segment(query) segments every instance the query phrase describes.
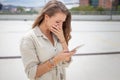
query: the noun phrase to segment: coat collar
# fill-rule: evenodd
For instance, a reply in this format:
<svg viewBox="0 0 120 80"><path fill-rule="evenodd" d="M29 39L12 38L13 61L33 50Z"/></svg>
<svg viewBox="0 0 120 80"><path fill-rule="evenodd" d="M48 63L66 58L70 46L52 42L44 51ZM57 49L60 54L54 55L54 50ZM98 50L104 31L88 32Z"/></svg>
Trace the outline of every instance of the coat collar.
<svg viewBox="0 0 120 80"><path fill-rule="evenodd" d="M48 39L42 32L38 26L37 25L34 29L33 27L33 30L35 33L37 37L41 37L45 39ZM53 34L53 36L54 40L55 40L59 41L56 35Z"/></svg>
<svg viewBox="0 0 120 80"><path fill-rule="evenodd" d="M36 36L40 37L44 35L41 31L39 27L37 25L34 29L33 27L34 33L35 31Z"/></svg>

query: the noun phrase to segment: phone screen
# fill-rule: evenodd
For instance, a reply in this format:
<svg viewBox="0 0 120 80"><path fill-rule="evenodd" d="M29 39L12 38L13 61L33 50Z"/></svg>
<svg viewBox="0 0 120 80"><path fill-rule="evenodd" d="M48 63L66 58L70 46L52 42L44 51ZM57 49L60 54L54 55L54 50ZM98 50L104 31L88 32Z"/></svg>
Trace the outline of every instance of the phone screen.
<svg viewBox="0 0 120 80"><path fill-rule="evenodd" d="M80 49L79 48L84 46L84 44L80 45L71 50L72 51Z"/></svg>

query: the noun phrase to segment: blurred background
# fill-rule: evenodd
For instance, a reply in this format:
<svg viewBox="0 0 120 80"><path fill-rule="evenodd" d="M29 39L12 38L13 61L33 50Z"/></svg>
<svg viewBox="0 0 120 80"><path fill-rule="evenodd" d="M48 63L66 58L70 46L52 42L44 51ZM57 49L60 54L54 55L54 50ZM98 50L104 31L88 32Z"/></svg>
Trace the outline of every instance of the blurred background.
<svg viewBox="0 0 120 80"><path fill-rule="evenodd" d="M69 67L66 68L66 80L120 80L120 75L119 77L120 71L120 0L58 0L63 2L67 7L70 11L72 15L72 23L71 21L72 29L72 33L71 31L72 38L69 43L69 50L73 49L76 45L84 44L84 46L80 48L72 58L72 62ZM49 0L0 0L0 80L29 80L26 75L24 71L24 67L21 59L21 55L19 49L20 41L22 37L25 33L31 29L33 22L40 12L41 10L44 6Z"/></svg>

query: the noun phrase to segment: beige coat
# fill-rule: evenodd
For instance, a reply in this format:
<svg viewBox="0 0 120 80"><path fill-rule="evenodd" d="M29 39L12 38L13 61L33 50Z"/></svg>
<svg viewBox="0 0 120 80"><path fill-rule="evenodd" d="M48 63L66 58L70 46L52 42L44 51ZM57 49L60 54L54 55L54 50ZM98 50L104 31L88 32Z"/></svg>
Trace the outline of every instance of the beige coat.
<svg viewBox="0 0 120 80"><path fill-rule="evenodd" d="M69 65L68 64L64 62L60 63L50 71L44 74L40 77L36 79L35 78L37 67L38 65L43 63L53 57L61 51L62 51L62 47L59 41L55 35L53 35L54 41L55 42L54 47L52 44L48 39L40 30L38 27L35 27L35 28L31 30L26 34L24 36L21 41L20 48L21 53L22 57L22 59L25 69L25 71L27 75L30 80L65 80L65 66Z"/></svg>

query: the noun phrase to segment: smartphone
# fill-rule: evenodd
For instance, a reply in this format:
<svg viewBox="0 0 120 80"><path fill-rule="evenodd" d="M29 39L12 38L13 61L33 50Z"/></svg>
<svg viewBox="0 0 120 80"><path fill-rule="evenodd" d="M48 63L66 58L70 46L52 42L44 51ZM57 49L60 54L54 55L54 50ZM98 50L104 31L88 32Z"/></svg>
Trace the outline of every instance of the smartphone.
<svg viewBox="0 0 120 80"><path fill-rule="evenodd" d="M82 44L78 46L71 50L71 51L75 51L73 50L77 51L79 48L84 46L84 44Z"/></svg>

